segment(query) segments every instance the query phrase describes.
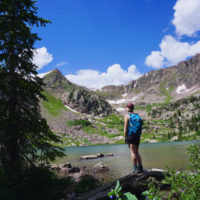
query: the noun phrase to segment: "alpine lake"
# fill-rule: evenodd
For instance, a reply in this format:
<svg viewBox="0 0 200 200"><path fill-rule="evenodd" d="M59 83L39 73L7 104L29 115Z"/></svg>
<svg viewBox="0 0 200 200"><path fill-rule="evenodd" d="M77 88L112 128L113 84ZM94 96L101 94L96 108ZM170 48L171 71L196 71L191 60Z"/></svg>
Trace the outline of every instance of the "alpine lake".
<svg viewBox="0 0 200 200"><path fill-rule="evenodd" d="M128 145L124 144L115 145L107 145L91 146L69 147L64 148L66 156L56 161L56 164L71 162L72 166L77 166L81 168L85 167L87 169L91 169L97 163L102 162L107 165L110 169L108 173L100 174L99 177L106 183L115 180L128 174L132 171L132 166L130 154ZM142 157L144 169L148 170L154 168L158 169L162 169L173 168L177 170L181 170L185 169L189 161L189 157L186 149L189 145L194 144L200 144L200 141L183 141L179 142L154 143L144 143L140 144L139 152ZM102 157L97 159L85 160L81 160L79 156L98 154L100 153L104 155L108 153L112 153L115 155L108 157Z"/></svg>

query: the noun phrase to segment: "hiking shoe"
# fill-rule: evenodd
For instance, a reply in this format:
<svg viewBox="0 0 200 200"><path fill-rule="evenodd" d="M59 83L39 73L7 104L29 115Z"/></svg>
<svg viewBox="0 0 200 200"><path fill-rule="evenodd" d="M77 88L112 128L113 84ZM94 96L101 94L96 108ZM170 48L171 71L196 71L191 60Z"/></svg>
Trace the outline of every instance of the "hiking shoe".
<svg viewBox="0 0 200 200"><path fill-rule="evenodd" d="M135 173L139 173L139 168L137 167L133 167L133 172Z"/></svg>
<svg viewBox="0 0 200 200"><path fill-rule="evenodd" d="M133 171L135 173L140 173L144 172L143 167L136 167L138 168L134 168Z"/></svg>
<svg viewBox="0 0 200 200"><path fill-rule="evenodd" d="M144 171L142 166L139 166L138 168L138 172L141 173Z"/></svg>

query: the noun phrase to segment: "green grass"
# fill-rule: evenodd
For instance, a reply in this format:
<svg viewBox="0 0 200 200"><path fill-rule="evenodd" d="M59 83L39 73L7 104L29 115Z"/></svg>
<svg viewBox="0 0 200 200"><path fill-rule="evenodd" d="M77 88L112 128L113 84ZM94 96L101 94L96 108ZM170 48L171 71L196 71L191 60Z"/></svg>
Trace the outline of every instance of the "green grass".
<svg viewBox="0 0 200 200"><path fill-rule="evenodd" d="M122 135L123 133L124 120L122 116L120 115L112 114L108 116L97 120L98 121L103 123L106 125L102 125L97 123L97 125L101 128L105 129L106 126L106 128L117 129L119 131L119 135ZM112 135L114 134L109 134ZM117 136L116 134L115 136ZM111 137L110 135L109 137Z"/></svg>
<svg viewBox="0 0 200 200"><path fill-rule="evenodd" d="M120 134L110 134L104 130L106 129L102 127L95 128L90 126L89 127L85 127L83 128L84 132L85 132L90 135L93 134L97 134L103 136L107 136L105 137L111 138L122 135Z"/></svg>
<svg viewBox="0 0 200 200"><path fill-rule="evenodd" d="M80 146L80 142L75 140L74 138L70 137L65 134L63 134L62 137L62 142L64 143L60 144L56 144L57 146L62 147L71 146L73 144L77 145L75 146ZM82 141L81 143L83 143Z"/></svg>
<svg viewBox="0 0 200 200"><path fill-rule="evenodd" d="M94 93L98 95L102 96L107 99L112 98L116 98L121 96L121 94L109 92L103 91L95 91Z"/></svg>
<svg viewBox="0 0 200 200"><path fill-rule="evenodd" d="M131 91L137 94L138 94L142 91L139 89L134 88L132 89L131 90Z"/></svg>
<svg viewBox="0 0 200 200"><path fill-rule="evenodd" d="M98 119L96 120L102 122L106 124L106 127L113 128L121 126L123 126L124 123L123 118L121 115L112 114L108 116L100 119Z"/></svg>
<svg viewBox="0 0 200 200"><path fill-rule="evenodd" d="M47 101L42 101L42 103L44 107L51 115L56 116L60 114L63 110L68 110L61 101L61 100L58 99L46 91L43 91L42 93L47 99Z"/></svg>
<svg viewBox="0 0 200 200"><path fill-rule="evenodd" d="M92 125L92 123L87 120L83 120L81 119L79 120L71 120L67 121L67 125L71 127L74 126L81 125L83 127L87 127Z"/></svg>
<svg viewBox="0 0 200 200"><path fill-rule="evenodd" d="M85 132L90 135L91 134L97 134L98 133L98 129L95 128L91 126L87 126L89 127L83 127L84 132Z"/></svg>
<svg viewBox="0 0 200 200"><path fill-rule="evenodd" d="M123 135L123 117L119 115L112 114L108 116L100 119L97 119L97 123L96 121L94 128L93 126L84 126L83 128L84 132L85 132L90 135L93 134L97 134L102 136L106 136L108 138L113 138L118 136ZM117 129L119 132L119 134L110 134L108 129L110 128L111 129Z"/></svg>
<svg viewBox="0 0 200 200"><path fill-rule="evenodd" d="M165 96L166 96L166 101L165 99L166 103L167 103L171 101L172 99L172 98L171 94L174 89L173 85L172 87L171 85L167 90L166 85L167 84L164 80L163 82L161 82L159 87L160 95Z"/></svg>
<svg viewBox="0 0 200 200"><path fill-rule="evenodd" d="M159 103L155 103L143 105L137 105L136 103L135 107L135 110L141 110L145 111L149 114L150 114L153 108L163 106L169 105L171 99L167 97L166 96L166 100L167 98L169 99L165 101L167 102Z"/></svg>

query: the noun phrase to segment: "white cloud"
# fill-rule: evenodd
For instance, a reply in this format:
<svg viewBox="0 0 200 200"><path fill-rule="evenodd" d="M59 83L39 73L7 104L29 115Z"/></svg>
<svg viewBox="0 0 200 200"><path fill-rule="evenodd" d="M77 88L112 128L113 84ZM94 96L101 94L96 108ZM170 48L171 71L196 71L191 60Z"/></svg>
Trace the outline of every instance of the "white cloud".
<svg viewBox="0 0 200 200"><path fill-rule="evenodd" d="M170 35L166 35L162 40L159 46L160 46L160 51L152 51L150 55L146 57L145 64L154 68L160 68L164 66L165 65L169 66L174 65L181 61L182 61L191 56L193 56L198 53L200 53L200 41L197 42L193 44L186 42L182 42L176 39L172 36Z"/></svg>
<svg viewBox="0 0 200 200"><path fill-rule="evenodd" d="M52 72L53 71L48 71L50 72L41 73L37 75L38 77L42 78L48 74Z"/></svg>
<svg viewBox="0 0 200 200"><path fill-rule="evenodd" d="M152 51L150 55L146 57L146 58L145 64L148 66L152 66L154 68L159 68L164 65L164 60L162 54L161 56L161 52L157 51Z"/></svg>
<svg viewBox="0 0 200 200"><path fill-rule="evenodd" d="M65 62L61 62L57 64L56 63L56 67L64 66L65 65L69 63Z"/></svg>
<svg viewBox="0 0 200 200"><path fill-rule="evenodd" d="M126 84L130 81L136 79L138 79L141 75L139 71L137 69L135 65L133 65L129 66L128 70L123 70L119 64L115 64L107 68L109 69L105 72L101 73L99 71L93 70L82 70L78 71L76 75L70 74L65 77L72 82L77 84L78 85L84 86L90 88L100 89L104 86L109 85L119 85Z"/></svg>
<svg viewBox="0 0 200 200"><path fill-rule="evenodd" d="M47 48L46 47L43 47L36 49L34 53L33 59L33 63L37 66L38 66L38 70L42 68L53 60L53 58L52 54L51 54L47 52Z"/></svg>
<svg viewBox="0 0 200 200"><path fill-rule="evenodd" d="M194 37L197 32L200 31L200 11L199 13L200 7L200 0L178 0L173 8L175 10L174 15L174 20L173 18L172 23L175 27L178 38L177 40L174 36L168 35L166 35L162 40L159 46L160 46L160 50L158 51L152 51L149 56L146 57L145 64L154 68L160 68L164 66L168 66L177 64L177 63L186 59L191 56L193 56L198 53L200 53L200 41L195 42L197 43L186 42L180 41L184 39L179 36L181 36L185 35L190 37Z"/></svg>
<svg viewBox="0 0 200 200"><path fill-rule="evenodd" d="M193 35L200 30L200 0L177 0L177 1L174 7L175 12L174 14L174 18L172 22L176 29L176 33L181 36L182 35L192 36Z"/></svg>

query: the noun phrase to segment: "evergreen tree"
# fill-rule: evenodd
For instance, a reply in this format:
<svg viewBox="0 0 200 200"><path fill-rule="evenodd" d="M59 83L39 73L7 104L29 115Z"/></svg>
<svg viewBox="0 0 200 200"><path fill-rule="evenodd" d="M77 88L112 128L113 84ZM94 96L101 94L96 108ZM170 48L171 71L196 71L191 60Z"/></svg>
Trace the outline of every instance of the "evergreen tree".
<svg viewBox="0 0 200 200"><path fill-rule="evenodd" d="M171 117L170 116L169 122L169 126L170 128L174 128L174 123Z"/></svg>
<svg viewBox="0 0 200 200"><path fill-rule="evenodd" d="M0 163L7 174L11 176L13 173L17 173L24 167L31 165L39 161L43 161L54 160L56 156L62 156L63 154L58 147L57 147L51 143L60 142L60 138L53 133L49 128L45 119L41 116L39 104L40 100L45 98L41 93L43 84L41 79L37 76L37 66L32 61L34 53L34 45L35 41L40 40L37 33L31 33L31 27L36 26L45 26L49 21L37 16L37 9L35 6L36 1L32 0L0 0Z"/></svg>

